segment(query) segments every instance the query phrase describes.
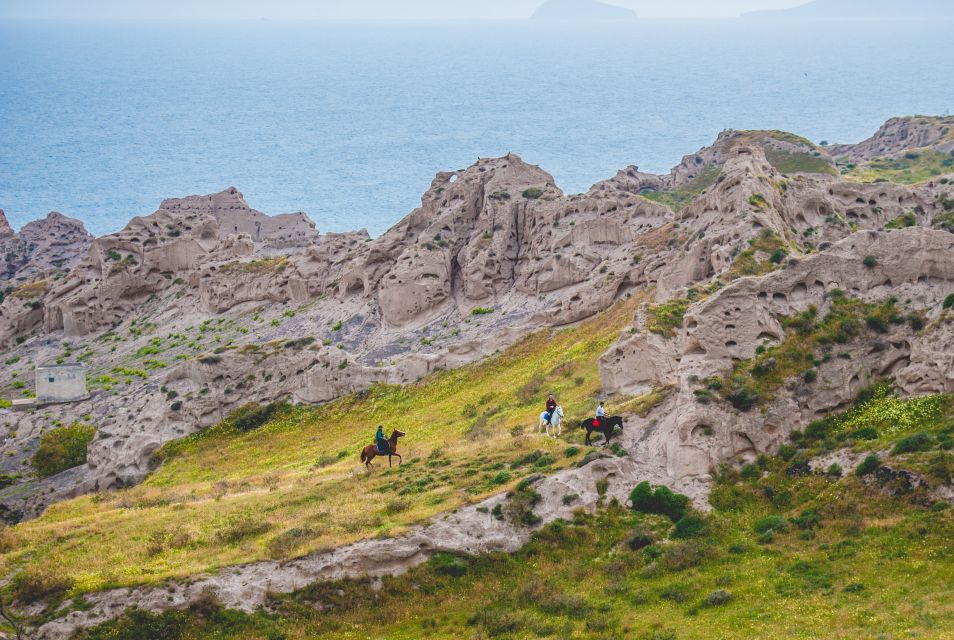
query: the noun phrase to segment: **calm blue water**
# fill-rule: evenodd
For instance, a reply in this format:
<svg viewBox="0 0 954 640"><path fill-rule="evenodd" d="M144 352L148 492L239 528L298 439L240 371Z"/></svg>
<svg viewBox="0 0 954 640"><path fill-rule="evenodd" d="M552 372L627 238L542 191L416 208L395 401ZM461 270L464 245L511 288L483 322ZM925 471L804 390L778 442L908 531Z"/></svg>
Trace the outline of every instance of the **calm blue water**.
<svg viewBox="0 0 954 640"><path fill-rule="evenodd" d="M565 191L578 192L632 162L651 172L667 171L681 156L709 143L722 128L782 128L819 140L854 141L866 137L890 115L954 111L954 47L950 47L951 22L780 23L640 21L633 24L572 25L523 23L87 24L0 23L0 204L16 227L53 209L83 219L95 234L117 230L133 215L153 212L163 197L218 191L232 184L243 191L252 206L269 213L305 210L323 231L365 227L377 235L415 206L436 171L464 167L479 157L515 152L551 171Z"/></svg>

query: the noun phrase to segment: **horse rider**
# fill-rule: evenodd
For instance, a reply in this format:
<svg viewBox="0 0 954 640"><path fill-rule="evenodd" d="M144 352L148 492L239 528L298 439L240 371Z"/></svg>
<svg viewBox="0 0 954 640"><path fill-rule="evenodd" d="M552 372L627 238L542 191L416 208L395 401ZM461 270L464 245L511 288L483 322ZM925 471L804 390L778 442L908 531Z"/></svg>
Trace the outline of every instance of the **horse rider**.
<svg viewBox="0 0 954 640"><path fill-rule="evenodd" d="M550 425L552 424L552 418L558 406L557 402L554 397L553 393L550 393L546 402L546 414L547 424Z"/></svg>
<svg viewBox="0 0 954 640"><path fill-rule="evenodd" d="M604 401L601 400L598 405L595 416L596 421L599 427L602 427L605 416Z"/></svg>
<svg viewBox="0 0 954 640"><path fill-rule="evenodd" d="M383 426L379 425L376 432L375 441L379 454L386 455L390 453L390 446L388 441L385 436L383 429Z"/></svg>

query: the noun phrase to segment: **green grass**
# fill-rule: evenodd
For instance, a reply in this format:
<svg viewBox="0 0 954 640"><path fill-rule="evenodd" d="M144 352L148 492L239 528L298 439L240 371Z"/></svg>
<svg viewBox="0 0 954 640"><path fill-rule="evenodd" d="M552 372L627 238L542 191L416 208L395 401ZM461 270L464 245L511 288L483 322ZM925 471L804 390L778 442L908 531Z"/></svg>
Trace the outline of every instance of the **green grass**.
<svg viewBox="0 0 954 640"><path fill-rule="evenodd" d="M806 173L819 173L837 175L838 171L831 161L825 155L806 152L787 152L768 147L765 151L769 163L782 174Z"/></svg>
<svg viewBox="0 0 954 640"><path fill-rule="evenodd" d="M668 338L674 337L677 329L682 327L685 313L692 303L688 298L670 300L666 302L654 305L650 305L647 309L646 330Z"/></svg>
<svg viewBox="0 0 954 640"><path fill-rule="evenodd" d="M211 597L189 609L154 616L135 612L81 636L82 640L131 640L149 637L184 640L283 638L289 640L312 638L409 640L420 638L631 638L635 640L747 640L753 638L835 639L916 637L930 640L948 638L954 619L950 577L954 572L950 541L954 535L954 509L933 506L920 489L907 490L877 479L802 472L802 462L823 449L804 441L793 456L762 457L748 475L723 467L712 492L712 514L689 513L674 524L672 516L637 513L611 502L594 514L577 513L570 521L559 521L545 528L518 553L485 555L473 558L440 555L403 576L385 578L378 589L367 578L316 584L292 594L272 596L268 613L245 614L221 609ZM913 418L912 429L926 432L938 442L954 422L949 399L940 398L944 408L940 415ZM929 451L886 457L884 464L911 469L952 453L937 446ZM869 399L848 421L877 416L887 395Z"/></svg>
<svg viewBox="0 0 954 640"><path fill-rule="evenodd" d="M676 189L656 192L647 192L642 194L646 199L666 205L675 211L683 209L707 189L713 185L721 172L721 166L709 166L704 169L692 180L686 184Z"/></svg>
<svg viewBox="0 0 954 640"><path fill-rule="evenodd" d="M915 150L898 158L884 158L873 160L865 165L843 170L844 176L863 182L889 181L904 184L914 184L926 181L945 174L954 173L954 155L931 150Z"/></svg>
<svg viewBox="0 0 954 640"><path fill-rule="evenodd" d="M41 517L12 527L8 533L18 542L0 548L3 572L51 572L70 580L70 595L122 585L156 583L170 577L185 577L219 567L289 554L297 555L370 537L395 535L436 515L515 487L526 474L554 471L575 462L562 454L568 442L578 444L580 432L571 432L561 443L536 436L536 423L548 391L554 391L570 424L593 412L600 390L597 360L628 324L639 296L575 327L557 332L541 331L486 361L434 375L407 387L381 386L320 407L247 408L217 426L169 445L156 454L162 464L143 484L127 490L86 496L52 505ZM406 463L390 470L379 458L377 472L364 474L357 455L371 441L378 423L409 434L399 445ZM613 412L644 409L664 397L659 393L628 403L610 401ZM542 453L533 463L513 464L536 450ZM404 503L399 511L387 507L394 499Z"/></svg>

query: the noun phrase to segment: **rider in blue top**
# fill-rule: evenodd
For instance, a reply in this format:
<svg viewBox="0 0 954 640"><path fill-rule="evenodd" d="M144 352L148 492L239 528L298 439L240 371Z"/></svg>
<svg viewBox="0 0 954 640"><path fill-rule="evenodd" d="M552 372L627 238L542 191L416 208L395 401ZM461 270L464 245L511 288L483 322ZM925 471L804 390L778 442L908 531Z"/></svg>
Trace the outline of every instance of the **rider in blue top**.
<svg viewBox="0 0 954 640"><path fill-rule="evenodd" d="M377 431L375 438L376 444L378 451L382 454L387 454L390 448L387 440L384 435L383 426L379 425Z"/></svg>

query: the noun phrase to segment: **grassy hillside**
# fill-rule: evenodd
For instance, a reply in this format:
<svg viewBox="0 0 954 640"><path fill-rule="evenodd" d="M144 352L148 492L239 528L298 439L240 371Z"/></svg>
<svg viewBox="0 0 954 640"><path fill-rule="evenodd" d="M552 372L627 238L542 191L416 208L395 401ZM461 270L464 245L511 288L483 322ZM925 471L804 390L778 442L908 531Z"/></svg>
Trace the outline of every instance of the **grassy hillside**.
<svg viewBox="0 0 954 640"><path fill-rule="evenodd" d="M929 149L925 150L913 150L898 158L880 158L860 166L849 164L841 166L842 174L847 178L865 182L887 181L903 184L914 184L926 181L947 174L954 173L954 154L947 154Z"/></svg>
<svg viewBox="0 0 954 640"><path fill-rule="evenodd" d="M954 511L931 495L932 488L949 483L954 472L954 412L951 397L935 396L905 400L891 396L887 384L869 390L848 412L815 423L772 458L766 457L737 471L723 470L712 493L712 514L689 514L674 525L670 518L608 504L597 515L578 514L572 522L555 522L519 553L467 558L440 556L402 577L385 579L378 590L367 579L314 585L297 593L273 598L270 613L248 615L220 610L212 597L187 611L152 616L137 612L84 634L84 640L153 638L205 640L216 638L291 640L320 637L343 639L489 638L630 638L640 640L692 640L765 638L842 639L950 638L954 622ZM862 465L863 474L831 465L812 472L806 462L821 455L858 458L876 452L880 461ZM903 472L917 472L921 484L915 488ZM640 500L642 511L653 511L652 505Z"/></svg>
<svg viewBox="0 0 954 640"><path fill-rule="evenodd" d="M634 298L572 329L538 332L492 358L454 371L440 373L408 387L380 387L319 408L289 407L248 409L215 427L166 447L156 456L163 463L143 484L127 490L88 496L53 505L42 517L0 531L0 562L4 573L19 573L13 586L21 600L64 597L115 586L155 583L170 577L184 577L223 566L268 558L287 558L369 537L394 535L433 516L510 488L530 472L550 472L573 463L583 454L577 448L566 453L567 441L579 441L579 433L554 442L536 434L536 422L548 391L555 391L570 423L593 411L599 387L597 360L630 321L638 300ZM408 432L400 447L405 464L390 470L379 458L377 471L366 475L358 460L359 449L371 442L377 425ZM609 408L616 413L628 408L615 401Z"/></svg>

